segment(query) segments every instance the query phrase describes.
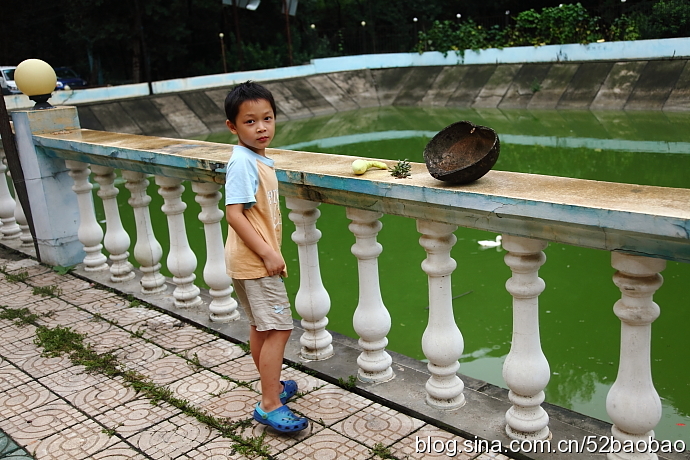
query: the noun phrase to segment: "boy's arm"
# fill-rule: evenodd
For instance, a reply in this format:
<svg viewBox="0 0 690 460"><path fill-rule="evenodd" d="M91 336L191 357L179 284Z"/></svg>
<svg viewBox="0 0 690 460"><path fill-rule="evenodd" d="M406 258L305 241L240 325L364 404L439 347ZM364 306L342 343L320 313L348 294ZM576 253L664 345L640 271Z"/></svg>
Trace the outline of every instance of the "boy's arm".
<svg viewBox="0 0 690 460"><path fill-rule="evenodd" d="M261 257L268 272L268 276L279 275L285 268L285 262L281 254L273 249L256 231L244 214L244 204L231 204L226 206L226 219L228 223L242 240L247 247Z"/></svg>

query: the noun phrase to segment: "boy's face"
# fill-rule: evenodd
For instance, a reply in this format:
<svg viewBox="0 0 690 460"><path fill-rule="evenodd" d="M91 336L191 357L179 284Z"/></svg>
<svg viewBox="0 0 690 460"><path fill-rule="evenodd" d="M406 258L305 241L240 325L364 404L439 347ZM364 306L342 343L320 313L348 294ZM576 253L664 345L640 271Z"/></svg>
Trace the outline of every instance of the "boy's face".
<svg viewBox="0 0 690 460"><path fill-rule="evenodd" d="M230 131L238 136L238 143L260 155L265 155L264 150L268 147L274 136L275 132L275 115L269 101L262 99L245 101L241 104L235 121L225 120Z"/></svg>

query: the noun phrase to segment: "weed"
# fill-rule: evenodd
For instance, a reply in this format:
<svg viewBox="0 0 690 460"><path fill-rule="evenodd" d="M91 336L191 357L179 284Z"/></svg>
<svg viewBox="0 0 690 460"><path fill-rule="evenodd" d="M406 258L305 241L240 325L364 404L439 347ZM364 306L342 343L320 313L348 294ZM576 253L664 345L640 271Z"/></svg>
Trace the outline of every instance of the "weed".
<svg viewBox="0 0 690 460"><path fill-rule="evenodd" d="M0 319L13 320L15 325L20 326L28 325L36 321L39 316L30 312L28 308L24 307L25 308L18 309L8 308L0 313Z"/></svg>
<svg viewBox="0 0 690 460"><path fill-rule="evenodd" d="M542 87L540 82L535 78L531 84L530 88L533 94L541 90Z"/></svg>
<svg viewBox="0 0 690 460"><path fill-rule="evenodd" d="M61 266L57 265L59 266L53 266L52 268L54 271L60 275L65 275L73 271L75 267L76 266L66 266L68 267Z"/></svg>
<svg viewBox="0 0 690 460"><path fill-rule="evenodd" d="M237 344L245 353L249 353L251 352L250 347L249 340L247 343L243 343L241 342Z"/></svg>
<svg viewBox="0 0 690 460"><path fill-rule="evenodd" d="M114 436L116 433L116 428L104 428L100 431L110 437Z"/></svg>
<svg viewBox="0 0 690 460"><path fill-rule="evenodd" d="M54 285L50 285L48 286L44 286L34 287L32 293L35 295L40 295L44 297L53 297L58 296L62 294L62 290L58 286Z"/></svg>
<svg viewBox="0 0 690 460"><path fill-rule="evenodd" d="M338 381L339 386L347 390L351 390L356 387L357 377L354 375L349 375L347 380L346 382L343 378L339 378Z"/></svg>
<svg viewBox="0 0 690 460"><path fill-rule="evenodd" d="M137 338L141 338L144 336L145 330L143 329L139 329L137 330L129 333L134 337Z"/></svg>
<svg viewBox="0 0 690 460"><path fill-rule="evenodd" d="M376 443L371 451L372 454L377 456L383 459L397 459L392 454L389 447L385 447L382 443L378 442L380 443Z"/></svg>
<svg viewBox="0 0 690 460"><path fill-rule="evenodd" d="M135 299L131 301L130 300L129 308L134 308L143 306L142 305L142 304L139 300Z"/></svg>
<svg viewBox="0 0 690 460"><path fill-rule="evenodd" d="M7 281L15 283L18 282L22 282L26 280L29 276L28 272L24 271L16 274L6 273L5 272L5 277Z"/></svg>
<svg viewBox="0 0 690 460"><path fill-rule="evenodd" d="M204 368L204 367L201 363L197 353L195 351L192 358L187 358L189 361L189 365L193 367L195 370L199 370Z"/></svg>
<svg viewBox="0 0 690 460"><path fill-rule="evenodd" d="M86 335L72 331L70 327L57 326L51 329L45 326L39 326L36 331L37 336L34 340L35 344L44 348L43 356L50 357L56 357L66 353L83 350L86 348L83 342Z"/></svg>

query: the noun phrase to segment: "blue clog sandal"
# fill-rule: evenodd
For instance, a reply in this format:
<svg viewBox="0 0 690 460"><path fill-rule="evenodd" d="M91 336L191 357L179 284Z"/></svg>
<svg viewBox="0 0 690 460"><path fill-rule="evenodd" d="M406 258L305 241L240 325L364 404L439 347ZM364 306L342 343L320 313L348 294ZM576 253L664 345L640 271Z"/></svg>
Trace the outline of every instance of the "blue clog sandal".
<svg viewBox="0 0 690 460"><path fill-rule="evenodd" d="M284 405L268 413L261 409L260 403L257 403L253 416L254 420L262 424L267 425L282 433L290 433L300 431L308 427L308 419L296 416L286 405Z"/></svg>
<svg viewBox="0 0 690 460"><path fill-rule="evenodd" d="M296 394L298 390L297 383L293 380L280 381L280 383L283 384L283 391L279 395L280 400L282 404L286 404L290 398Z"/></svg>

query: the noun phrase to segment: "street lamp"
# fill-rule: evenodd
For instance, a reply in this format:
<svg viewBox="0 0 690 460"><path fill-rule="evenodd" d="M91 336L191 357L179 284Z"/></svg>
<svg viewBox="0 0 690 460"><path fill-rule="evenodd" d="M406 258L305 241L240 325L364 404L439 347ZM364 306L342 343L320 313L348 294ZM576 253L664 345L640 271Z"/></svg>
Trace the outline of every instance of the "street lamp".
<svg viewBox="0 0 690 460"><path fill-rule="evenodd" d="M316 28L316 25L312 23L310 26L310 27L312 30Z"/></svg>
<svg viewBox="0 0 690 460"><path fill-rule="evenodd" d="M27 59L19 64L15 70L15 81L19 89L32 100L36 102L33 110L54 108L48 101L57 84L57 80L55 72L51 66L44 61L37 59Z"/></svg>
<svg viewBox="0 0 690 460"><path fill-rule="evenodd" d="M224 39L224 34L221 32L219 35L221 47L221 52L223 67L224 73L227 73L227 68L225 54L224 42L223 37Z"/></svg>

